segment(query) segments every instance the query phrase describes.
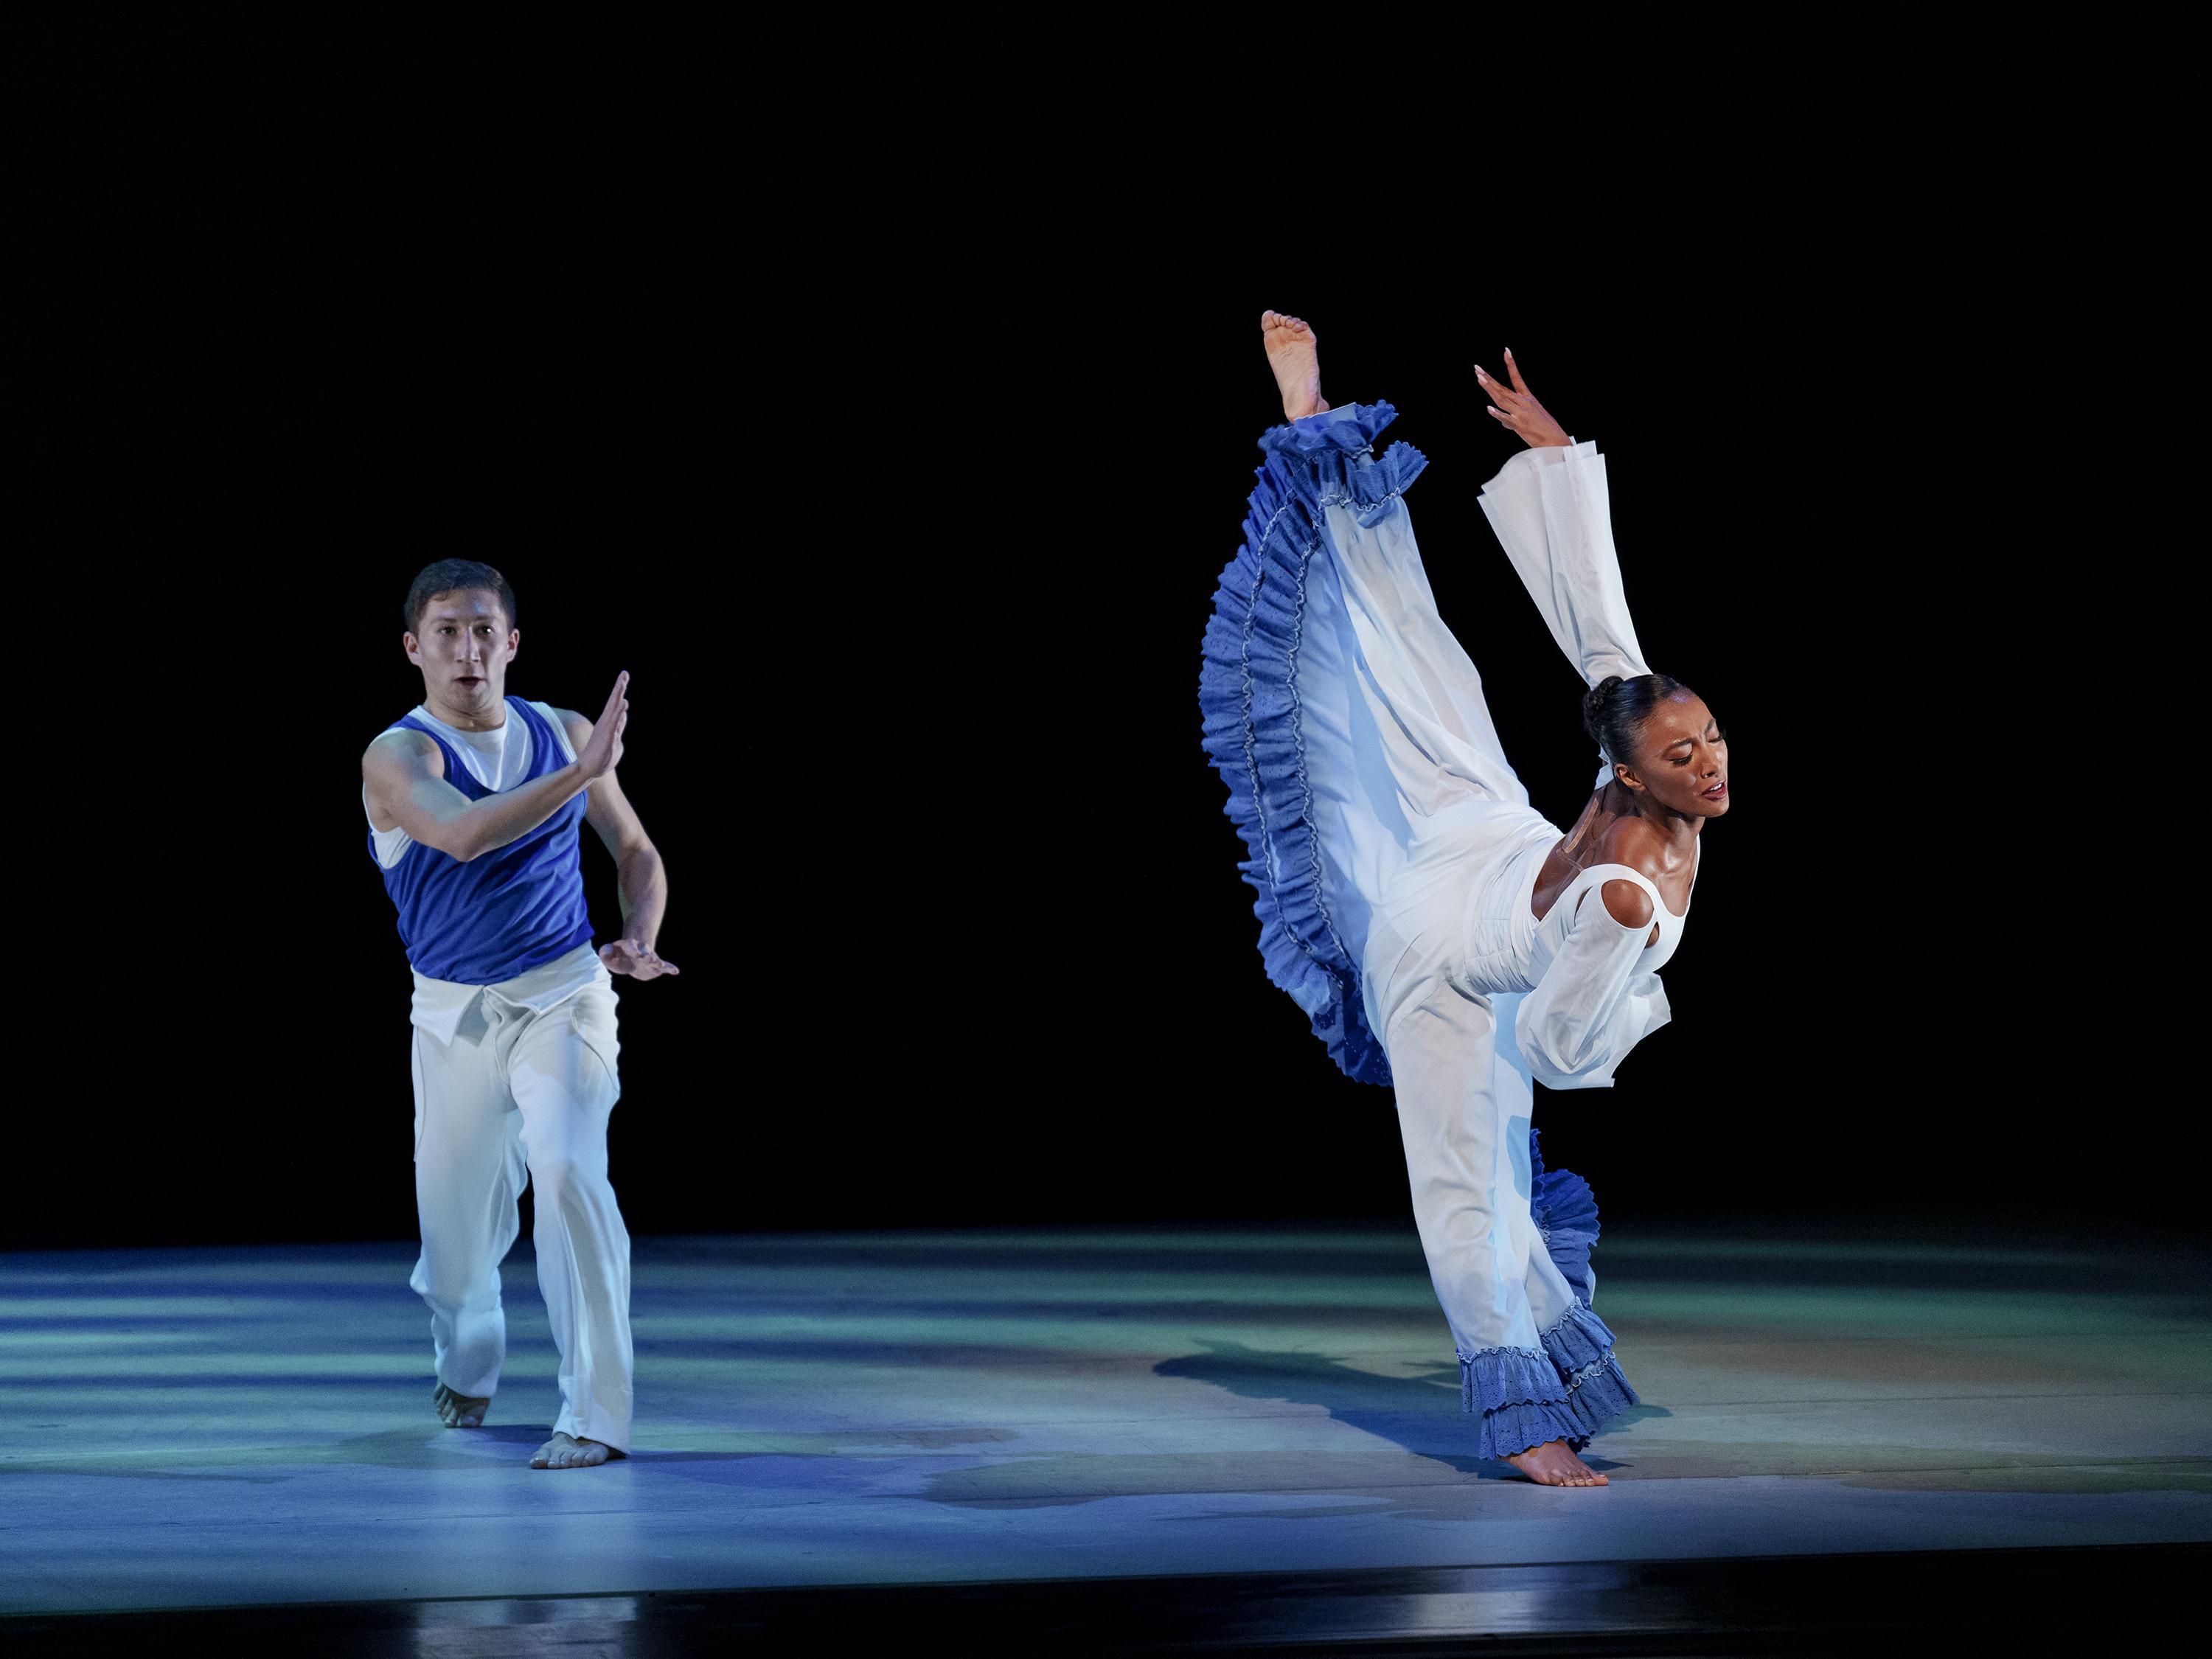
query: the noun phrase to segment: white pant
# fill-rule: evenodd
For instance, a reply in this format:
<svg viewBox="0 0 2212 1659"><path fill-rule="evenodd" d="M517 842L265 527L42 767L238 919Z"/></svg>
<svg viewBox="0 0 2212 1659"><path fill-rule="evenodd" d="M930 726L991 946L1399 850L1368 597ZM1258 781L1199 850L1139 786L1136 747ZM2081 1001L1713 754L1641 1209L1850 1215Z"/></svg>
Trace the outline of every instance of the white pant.
<svg viewBox="0 0 2212 1659"><path fill-rule="evenodd" d="M1539 1352L1540 1339L1576 1306L1575 1295L1547 1251L1532 1218L1529 1141L1533 1102L1529 1079L1510 1056L1514 997L1476 998L1443 984L1402 1012L1387 1037L1414 1212L1437 1296L1462 1360L1496 1348Z"/></svg>
<svg viewBox="0 0 2212 1659"><path fill-rule="evenodd" d="M503 1000L489 987L471 1003L449 1044L416 1026L414 1034L416 1195L423 1251L410 1283L430 1307L437 1377L457 1393L486 1398L495 1393L506 1344L499 1266L519 1232L518 1200L527 1178L536 1196L534 1237L538 1277L560 1358L559 1384L565 1405L555 1429L628 1450L632 1413L632 1348L629 1324L629 1242L608 1176L605 1127L618 1094L616 994L602 981L540 1012Z"/></svg>

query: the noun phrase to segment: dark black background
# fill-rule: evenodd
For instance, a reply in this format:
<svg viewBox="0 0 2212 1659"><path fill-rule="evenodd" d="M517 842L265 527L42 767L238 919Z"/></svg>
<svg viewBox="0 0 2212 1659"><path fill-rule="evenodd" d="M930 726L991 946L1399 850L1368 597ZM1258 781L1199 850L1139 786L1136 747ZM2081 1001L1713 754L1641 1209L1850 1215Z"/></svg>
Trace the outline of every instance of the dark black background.
<svg viewBox="0 0 2212 1659"><path fill-rule="evenodd" d="M1514 443L1486 418L1467 368L1510 344L1548 405L1608 454L1617 533L1643 643L1730 725L1736 808L1713 832L1690 933L1667 977L1677 1018L1601 1092L1540 1101L1547 1149L1624 1215L2118 1223L2184 1207L2145 1190L2197 1157L2190 977L2167 977L2191 732L2159 677L2195 669L2179 577L2190 321L2171 263L2167 106L2112 99L2124 64L2090 43L1691 37L1672 22L1425 36L1376 17L1328 29L1224 13L1218 38L1140 11L1086 41L988 15L896 41L832 21L814 38L626 36L533 21L528 42L169 36L46 64L68 112L38 154L54 225L17 361L46 411L22 464L59 491L23 602L39 678L17 737L26 983L13 1237L33 1245L406 1237L412 1230L404 963L362 836L357 756L421 691L398 638L408 579L434 556L489 558L519 589L524 646L509 690L592 712L618 668L635 675L624 784L670 864L672 981L626 988L615 1175L634 1231L1397 1215L1406 1195L1389 1094L1345 1081L1261 970L1237 844L1197 743L1197 641L1275 400L1255 334L1265 306L1314 319L1334 399L1390 399L1432 464L1413 501L1431 575L1539 807L1571 817L1592 773L1575 680L1502 560L1474 502ZM586 848L593 912L613 929L611 866Z"/></svg>

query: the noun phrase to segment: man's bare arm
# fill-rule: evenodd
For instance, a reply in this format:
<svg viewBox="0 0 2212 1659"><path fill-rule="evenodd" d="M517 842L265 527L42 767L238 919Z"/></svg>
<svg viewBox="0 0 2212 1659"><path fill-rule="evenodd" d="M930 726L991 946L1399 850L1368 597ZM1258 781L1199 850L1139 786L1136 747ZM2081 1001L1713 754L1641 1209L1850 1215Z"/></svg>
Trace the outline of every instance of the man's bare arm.
<svg viewBox="0 0 2212 1659"><path fill-rule="evenodd" d="M444 776L444 760L437 744L423 733L404 729L380 735L362 757L362 775L371 813L380 822L394 822L413 839L465 863L516 840L544 823L600 776L610 775L621 751L621 732L627 721L626 674L619 677L592 742L578 745L578 760L514 789L472 802Z"/></svg>
<svg viewBox="0 0 2212 1659"><path fill-rule="evenodd" d="M586 796L586 817L617 862L623 937L600 948L599 955L611 972L646 980L680 970L658 954L655 946L666 905L667 883L665 865L611 769L592 783ZM597 734L595 725L574 711L556 710L580 754Z"/></svg>

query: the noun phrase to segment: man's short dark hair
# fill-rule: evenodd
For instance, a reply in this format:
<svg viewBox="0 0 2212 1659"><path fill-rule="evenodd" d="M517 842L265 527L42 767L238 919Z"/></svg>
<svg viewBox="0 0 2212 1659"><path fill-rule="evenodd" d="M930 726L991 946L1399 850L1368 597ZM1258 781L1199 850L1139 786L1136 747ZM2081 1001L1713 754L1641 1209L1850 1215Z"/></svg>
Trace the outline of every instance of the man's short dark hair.
<svg viewBox="0 0 2212 1659"><path fill-rule="evenodd" d="M406 632L418 633L422 614L435 597L441 593L473 589L490 590L496 595L510 629L518 626L515 599L512 587L501 572L486 563L464 559L442 559L426 567L412 581L406 599Z"/></svg>

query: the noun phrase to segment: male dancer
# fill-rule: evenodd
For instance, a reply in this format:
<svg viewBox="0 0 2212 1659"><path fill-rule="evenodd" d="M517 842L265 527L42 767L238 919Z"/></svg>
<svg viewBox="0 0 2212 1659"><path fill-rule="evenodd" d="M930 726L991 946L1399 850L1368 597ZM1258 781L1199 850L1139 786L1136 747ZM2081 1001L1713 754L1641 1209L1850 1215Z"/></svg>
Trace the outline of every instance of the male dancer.
<svg viewBox="0 0 2212 1659"><path fill-rule="evenodd" d="M606 1123L618 1094L613 973L645 980L678 971L653 950L667 896L663 863L617 782L629 674L620 674L599 720L504 696L505 672L520 647L514 592L497 569L470 560L444 560L424 568L408 592L404 649L424 677L425 702L370 744L362 763L372 854L383 872L411 967L416 1189L423 1251L410 1283L431 1307L438 1414L450 1427L478 1427L496 1386L506 1341L498 1267L519 1231L518 1200L526 1177L534 1188L538 1272L560 1357L561 1416L532 1468L594 1467L627 1452L632 1410L628 1237L607 1176ZM590 822L617 863L624 936L593 953L580 871L579 818Z"/></svg>

